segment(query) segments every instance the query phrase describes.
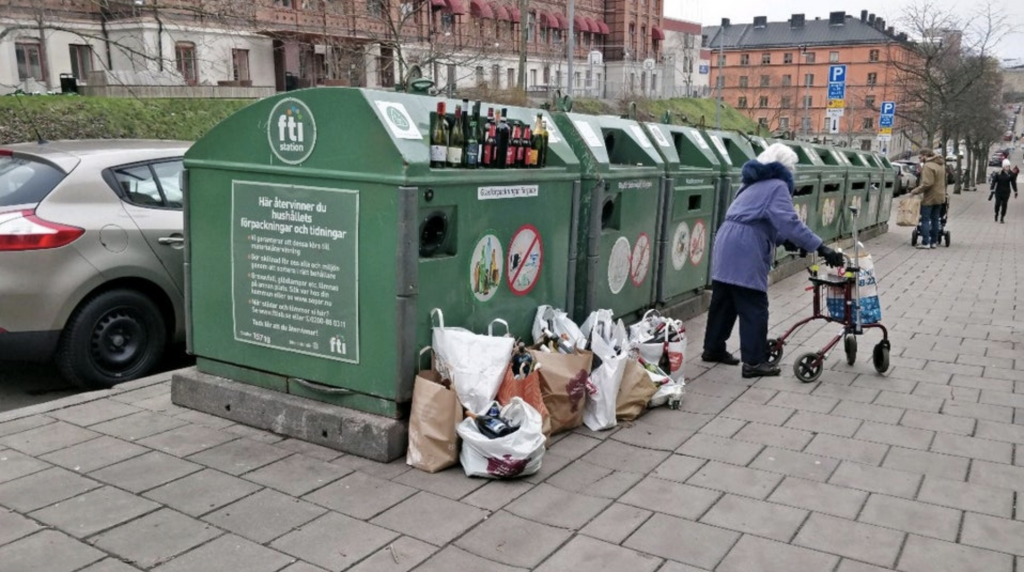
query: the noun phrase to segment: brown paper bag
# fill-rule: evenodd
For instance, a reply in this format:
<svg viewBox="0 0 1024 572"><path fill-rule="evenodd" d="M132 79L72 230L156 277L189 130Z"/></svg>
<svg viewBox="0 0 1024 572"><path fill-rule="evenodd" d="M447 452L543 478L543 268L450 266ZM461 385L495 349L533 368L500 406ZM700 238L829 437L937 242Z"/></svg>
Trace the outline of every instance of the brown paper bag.
<svg viewBox="0 0 1024 572"><path fill-rule="evenodd" d="M542 431L546 438L551 436L551 422L550 415L544 403L540 385L539 372L533 371L524 378L517 380L514 376L511 366L506 371L505 376L499 389L496 400L503 406L508 405L513 397L519 397L539 412L542 418Z"/></svg>
<svg viewBox="0 0 1024 572"><path fill-rule="evenodd" d="M921 197L917 195L907 195L899 199L897 215L897 226L914 227L918 226L920 217Z"/></svg>
<svg viewBox="0 0 1024 572"><path fill-rule="evenodd" d="M643 366L636 359L628 359L616 402L616 417L618 421L631 421L639 417L646 408L648 403L657 391L657 387L651 380Z"/></svg>
<svg viewBox="0 0 1024 572"><path fill-rule="evenodd" d="M445 469L457 463L459 456L458 437L455 426L463 419L463 410L455 390L448 385L443 384L439 372L430 370L419 371L415 379L410 413L407 458L407 464L421 470L432 473Z"/></svg>
<svg viewBox="0 0 1024 572"><path fill-rule="evenodd" d="M548 353L537 350L530 350L538 369L540 387L544 404L549 414L551 423L551 434L556 434L582 425L584 408L593 356L591 352L583 351L576 354Z"/></svg>

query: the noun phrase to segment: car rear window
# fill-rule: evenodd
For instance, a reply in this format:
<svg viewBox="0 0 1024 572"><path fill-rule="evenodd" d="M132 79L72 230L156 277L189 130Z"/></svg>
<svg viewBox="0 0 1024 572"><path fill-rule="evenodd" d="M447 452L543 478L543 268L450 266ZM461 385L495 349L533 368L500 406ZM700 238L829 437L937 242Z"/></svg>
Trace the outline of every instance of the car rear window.
<svg viewBox="0 0 1024 572"><path fill-rule="evenodd" d="M9 156L0 156L0 207L40 203L59 183L67 175L53 166L26 158Z"/></svg>

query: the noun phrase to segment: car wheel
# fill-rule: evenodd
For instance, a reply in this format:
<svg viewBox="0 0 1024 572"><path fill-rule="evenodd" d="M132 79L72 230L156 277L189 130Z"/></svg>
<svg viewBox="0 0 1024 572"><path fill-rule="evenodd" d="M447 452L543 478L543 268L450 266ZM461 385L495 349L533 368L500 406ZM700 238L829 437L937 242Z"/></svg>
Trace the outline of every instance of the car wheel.
<svg viewBox="0 0 1024 572"><path fill-rule="evenodd" d="M109 388L116 384L144 376L156 366L164 353L167 336L165 320L156 304L146 296L136 291L119 289L102 293L84 302L72 315L62 334L57 353L57 365L65 379L82 388Z"/></svg>

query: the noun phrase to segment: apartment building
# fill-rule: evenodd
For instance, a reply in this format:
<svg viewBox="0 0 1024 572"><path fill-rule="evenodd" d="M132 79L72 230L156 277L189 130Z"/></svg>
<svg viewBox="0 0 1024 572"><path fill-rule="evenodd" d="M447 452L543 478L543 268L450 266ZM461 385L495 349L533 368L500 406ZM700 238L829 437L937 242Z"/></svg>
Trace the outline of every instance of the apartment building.
<svg viewBox="0 0 1024 572"><path fill-rule="evenodd" d="M717 90L719 74L722 79L721 91L724 102L743 111L773 134L790 133L801 139L815 140L864 149L879 149L879 105L883 101L901 102L902 97L896 85L897 73L893 62L909 61L911 53L906 45L907 37L888 27L883 19L862 10L859 18L840 11L830 13L827 19L807 19L804 14L794 14L787 22L768 22L766 17L756 16L748 23L733 23L724 18L720 26L703 27L704 46L711 51L710 84ZM846 64L845 107L836 133L827 114L829 67L838 64ZM897 117L889 149L905 148Z"/></svg>
<svg viewBox="0 0 1024 572"><path fill-rule="evenodd" d="M663 21L665 33L664 52L663 58L665 67L665 97L707 97L710 92L709 84L711 51L702 47L702 29L700 23L665 18Z"/></svg>

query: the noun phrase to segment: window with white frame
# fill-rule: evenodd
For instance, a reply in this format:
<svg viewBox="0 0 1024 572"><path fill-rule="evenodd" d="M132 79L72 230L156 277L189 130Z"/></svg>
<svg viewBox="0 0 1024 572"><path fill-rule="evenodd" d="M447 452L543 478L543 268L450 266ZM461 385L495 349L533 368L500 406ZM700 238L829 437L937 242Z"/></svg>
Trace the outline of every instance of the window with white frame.
<svg viewBox="0 0 1024 572"><path fill-rule="evenodd" d="M44 81L44 69L42 57L42 51L40 42L36 40L18 40L15 44L15 49L18 74L19 80L34 79L40 81Z"/></svg>
<svg viewBox="0 0 1024 572"><path fill-rule="evenodd" d="M189 85L195 85L198 81L198 74L196 62L196 51L195 44L190 42L179 42L175 44L175 55L176 69L182 76Z"/></svg>
<svg viewBox="0 0 1024 572"><path fill-rule="evenodd" d="M249 50L245 49L232 49L232 57L233 79L237 81L245 81L250 80L249 57Z"/></svg>
<svg viewBox="0 0 1024 572"><path fill-rule="evenodd" d="M69 44L69 53L73 75L80 80L87 80L88 74L93 68L92 56L93 52L90 45Z"/></svg>

